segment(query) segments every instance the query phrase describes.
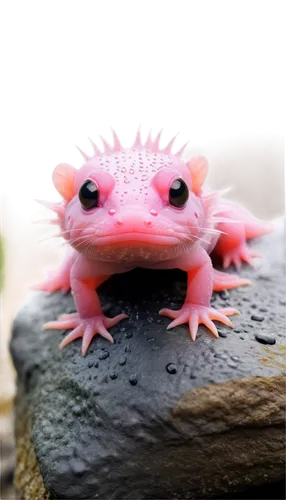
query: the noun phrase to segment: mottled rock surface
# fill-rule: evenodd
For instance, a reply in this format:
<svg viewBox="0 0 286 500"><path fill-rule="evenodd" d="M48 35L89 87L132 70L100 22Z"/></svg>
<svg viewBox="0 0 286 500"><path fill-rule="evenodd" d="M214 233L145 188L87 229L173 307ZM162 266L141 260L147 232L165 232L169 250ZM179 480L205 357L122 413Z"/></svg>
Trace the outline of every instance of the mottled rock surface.
<svg viewBox="0 0 286 500"><path fill-rule="evenodd" d="M264 260L254 269L244 266L240 274L253 280L254 286L213 295L214 307L232 306L240 308L241 316L234 317L234 331L220 325L220 339L209 336L204 327L200 327L197 341L192 343L185 325L166 332L168 320L158 315L159 308L180 306L184 299L186 284L184 273L139 270L110 279L99 291L106 312L111 316L125 311L130 318L112 329L115 341L114 345L99 337L94 339L86 357L82 357L80 351L81 341L77 340L60 352L57 345L67 332L40 330L43 322L56 318L58 314L75 310L72 297L39 293L31 294L16 317L11 344L11 349L18 376L18 394L16 398L18 462L16 478L25 463L28 475L32 469L37 479L37 496L29 496L22 481L16 484L29 499L50 497L60 499L151 499L231 497L249 488L283 480L285 451L284 447L285 335L285 300L282 232L254 241L252 246L264 252ZM20 450L24 442L30 443L22 458ZM27 454L31 457L31 467L28 463Z"/></svg>

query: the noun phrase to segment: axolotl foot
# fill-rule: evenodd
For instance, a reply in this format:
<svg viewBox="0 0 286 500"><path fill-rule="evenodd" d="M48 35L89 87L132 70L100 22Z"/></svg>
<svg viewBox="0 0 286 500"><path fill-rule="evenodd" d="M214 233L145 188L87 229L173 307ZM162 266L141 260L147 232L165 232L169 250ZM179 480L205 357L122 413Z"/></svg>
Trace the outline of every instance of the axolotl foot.
<svg viewBox="0 0 286 500"><path fill-rule="evenodd" d="M57 321L52 321L43 325L42 329L73 329L63 340L60 345L60 349L62 349L71 342L76 339L82 337L82 354L84 357L93 338L96 334L99 334L108 340L113 344L113 338L107 329L112 327L122 320L129 317L124 314L120 314L112 318L106 318L103 314L93 317L84 319L80 317L78 313L74 313L70 314L64 314L59 317Z"/></svg>
<svg viewBox="0 0 286 500"><path fill-rule="evenodd" d="M42 291L46 292L50 294L54 292L59 290L64 294L68 293L70 289L70 280L69 275L57 272L49 272L47 279L41 282L30 287L33 291Z"/></svg>
<svg viewBox="0 0 286 500"><path fill-rule="evenodd" d="M240 246L233 248L229 248L225 250L222 258L223 264L223 268L226 269L232 264L237 268L235 269L240 269L243 261L250 265L254 266L253 258L262 258L262 253L258 252L252 250L247 247L246 243L242 243Z"/></svg>
<svg viewBox="0 0 286 500"><path fill-rule="evenodd" d="M185 303L180 310L161 309L158 314L166 316L174 320L169 325L167 329L173 328L184 323L188 323L192 340L196 339L197 332L199 324L203 324L218 338L218 332L216 327L212 320L219 321L230 327L233 327L232 323L227 316L235 314L241 314L235 308L226 308L217 310L213 308L195 304Z"/></svg>

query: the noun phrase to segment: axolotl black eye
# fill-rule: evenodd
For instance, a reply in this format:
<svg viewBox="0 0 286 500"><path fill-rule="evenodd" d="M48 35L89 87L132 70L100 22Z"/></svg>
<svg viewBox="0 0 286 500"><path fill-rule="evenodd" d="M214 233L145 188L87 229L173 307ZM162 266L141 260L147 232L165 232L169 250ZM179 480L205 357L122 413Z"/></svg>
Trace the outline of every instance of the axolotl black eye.
<svg viewBox="0 0 286 500"><path fill-rule="evenodd" d="M78 194L80 202L82 206L85 210L89 210L97 207L98 206L99 198L99 191L96 185L93 181L89 180L86 180L81 187Z"/></svg>
<svg viewBox="0 0 286 500"><path fill-rule="evenodd" d="M187 186L183 179L179 178L172 182L169 192L169 201L172 206L179 208L183 208L185 205L188 199L189 195L189 191Z"/></svg>

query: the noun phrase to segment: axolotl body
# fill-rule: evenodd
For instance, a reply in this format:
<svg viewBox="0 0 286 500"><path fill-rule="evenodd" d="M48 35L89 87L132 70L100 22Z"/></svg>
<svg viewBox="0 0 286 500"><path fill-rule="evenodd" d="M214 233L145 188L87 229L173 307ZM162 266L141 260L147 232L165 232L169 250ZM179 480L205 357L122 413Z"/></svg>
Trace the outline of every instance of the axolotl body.
<svg viewBox="0 0 286 500"><path fill-rule="evenodd" d="M34 288L50 292L60 290L65 293L72 290L77 312L60 316L58 320L45 323L43 329L72 329L60 344L61 348L82 336L82 354L85 355L95 334L100 334L112 343L114 341L108 329L127 317L124 313L110 319L103 314L96 288L114 274L127 272L136 267L156 269L170 269L179 268L187 273L187 292L184 304L180 310L162 309L159 313L172 319L168 329L184 323L188 324L191 337L195 341L199 324L204 324L217 338L218 334L214 321L218 321L232 327L229 316L239 312L233 308L215 309L211 307L211 292L249 284L249 280L213 269L210 253L214 250L222 259L224 269L233 263L238 269L243 261L252 264L252 258L258 255L247 247L245 240L268 233L271 229L270 225L259 221L242 208L221 199L220 194L203 188L208 171L208 162L204 156L195 156L184 162L182 156L185 146L176 153L171 153L175 137L164 149L159 149L160 133L153 140L150 135L143 145L139 130L132 148L124 149L114 131L114 145L110 146L102 137L104 148L103 152L92 142L95 154L91 157L80 150L84 158L84 164L78 170L68 164L61 164L56 167L53 174L54 186L63 198L62 202L47 205L56 213L61 235L68 243L68 250L62 265L43 282Z"/></svg>

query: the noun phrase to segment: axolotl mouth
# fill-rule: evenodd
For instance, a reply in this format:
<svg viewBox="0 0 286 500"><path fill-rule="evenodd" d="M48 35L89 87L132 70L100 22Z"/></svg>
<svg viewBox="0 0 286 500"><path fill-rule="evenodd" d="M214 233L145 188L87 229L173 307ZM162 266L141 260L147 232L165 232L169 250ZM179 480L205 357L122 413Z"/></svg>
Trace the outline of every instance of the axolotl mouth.
<svg viewBox="0 0 286 500"><path fill-rule="evenodd" d="M174 236L163 234L154 234L138 232L126 232L117 234L100 236L96 238L96 247L111 246L125 246L129 244L136 245L141 245L142 243L146 243L153 247L158 245L161 246L171 246L179 244L179 240Z"/></svg>
<svg viewBox="0 0 286 500"><path fill-rule="evenodd" d="M162 234L154 234L138 232L124 232L126 233L113 234L101 236L97 236L93 243L86 246L82 244L81 252L86 254L89 258L110 262L123 261L131 263L140 263L146 261L158 261L172 259L182 252L182 243L179 237Z"/></svg>

